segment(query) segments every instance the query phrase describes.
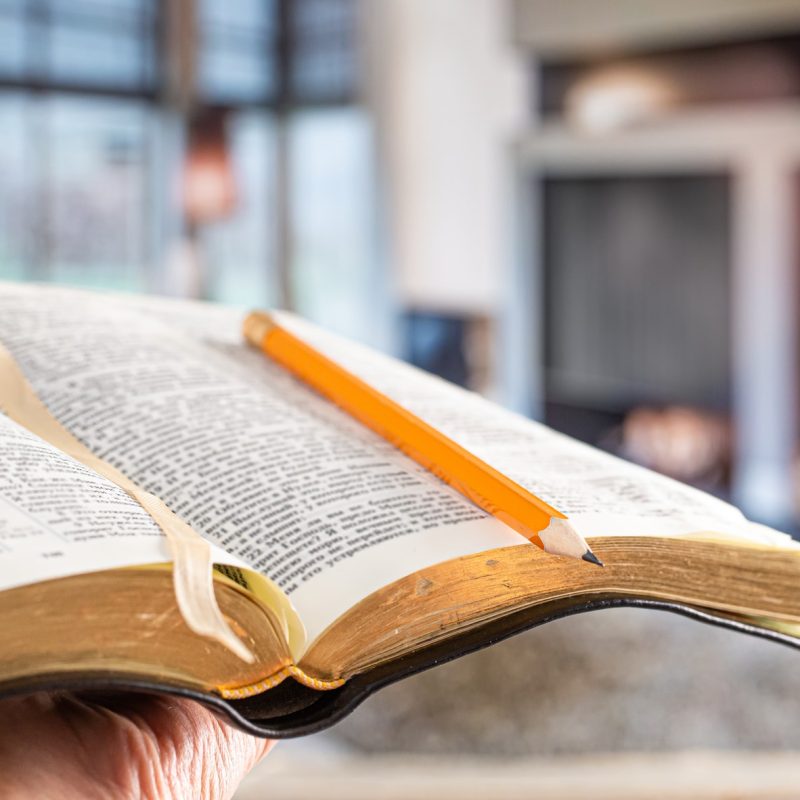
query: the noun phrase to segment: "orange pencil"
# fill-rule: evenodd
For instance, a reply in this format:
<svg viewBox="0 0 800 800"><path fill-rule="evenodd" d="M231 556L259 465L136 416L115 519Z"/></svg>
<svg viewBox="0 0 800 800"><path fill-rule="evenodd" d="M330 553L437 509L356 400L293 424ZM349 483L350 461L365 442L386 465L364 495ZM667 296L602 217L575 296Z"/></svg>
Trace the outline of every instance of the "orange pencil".
<svg viewBox="0 0 800 800"><path fill-rule="evenodd" d="M252 312L244 322L244 338L279 364L482 508L549 553L579 558L599 565L603 565L563 514L518 484L512 481L409 411L313 348L282 327L268 313Z"/></svg>

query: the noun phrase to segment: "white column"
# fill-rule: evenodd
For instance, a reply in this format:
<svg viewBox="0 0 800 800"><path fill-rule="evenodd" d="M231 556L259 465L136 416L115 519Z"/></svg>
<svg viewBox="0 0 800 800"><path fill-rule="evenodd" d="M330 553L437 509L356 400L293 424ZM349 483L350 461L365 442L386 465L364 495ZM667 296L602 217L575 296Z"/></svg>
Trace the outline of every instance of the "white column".
<svg viewBox="0 0 800 800"><path fill-rule="evenodd" d="M736 459L733 484L735 501L750 516L779 525L792 517L793 467L797 436L797 378L795 249L793 168L775 155L767 153L749 158L736 170L733 197L733 384Z"/></svg>
<svg viewBox="0 0 800 800"><path fill-rule="evenodd" d="M405 306L454 313L495 314L501 305L508 276L509 255L504 172L507 144L523 120L526 103L523 64L511 46L510 3L495 0L383 0L365 4L370 39L368 81L384 161L394 281L399 296Z"/></svg>

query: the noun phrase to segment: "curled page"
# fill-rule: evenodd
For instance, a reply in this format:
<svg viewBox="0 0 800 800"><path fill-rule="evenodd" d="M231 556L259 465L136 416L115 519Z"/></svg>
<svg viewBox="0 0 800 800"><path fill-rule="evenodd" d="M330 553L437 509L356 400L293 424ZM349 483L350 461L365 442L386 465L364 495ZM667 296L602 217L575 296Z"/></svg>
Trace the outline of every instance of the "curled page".
<svg viewBox="0 0 800 800"><path fill-rule="evenodd" d="M221 613L214 594L212 575L213 558L210 545L174 514L155 496L142 490L115 468L95 455L56 420L36 395L9 352L0 344L0 409L11 419L51 445L115 484L144 508L165 534L173 557L173 578L177 603L186 624L194 633L214 639L248 663L252 663L254 656L232 630Z"/></svg>
<svg viewBox="0 0 800 800"><path fill-rule="evenodd" d="M0 413L0 591L81 573L168 562L169 552L165 535L146 512L121 489Z"/></svg>

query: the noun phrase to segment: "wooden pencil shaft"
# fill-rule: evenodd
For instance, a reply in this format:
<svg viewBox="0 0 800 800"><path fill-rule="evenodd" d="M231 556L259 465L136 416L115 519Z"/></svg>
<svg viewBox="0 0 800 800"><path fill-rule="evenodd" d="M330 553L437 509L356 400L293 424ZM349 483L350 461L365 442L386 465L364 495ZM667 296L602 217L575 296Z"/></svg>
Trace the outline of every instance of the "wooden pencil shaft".
<svg viewBox="0 0 800 800"><path fill-rule="evenodd" d="M552 517L565 518L561 513L499 472L398 404L271 321L266 315L254 314L245 327L248 338L274 360L312 387L489 513L501 520L530 540L541 546L538 532L547 527Z"/></svg>

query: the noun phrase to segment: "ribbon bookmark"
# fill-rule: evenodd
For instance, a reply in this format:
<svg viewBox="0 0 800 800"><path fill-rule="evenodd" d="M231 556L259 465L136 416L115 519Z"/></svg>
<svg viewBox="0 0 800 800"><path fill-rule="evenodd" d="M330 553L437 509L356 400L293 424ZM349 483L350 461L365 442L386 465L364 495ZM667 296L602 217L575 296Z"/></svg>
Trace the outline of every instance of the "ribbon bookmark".
<svg viewBox="0 0 800 800"><path fill-rule="evenodd" d="M256 659L251 651L235 634L223 616L214 594L212 552L209 543L168 508L162 500L142 490L121 472L94 454L65 428L52 415L30 385L10 352L0 343L0 408L13 420L47 442L121 488L148 513L165 534L173 559L173 583L177 605L186 624L195 633L215 640L248 664Z"/></svg>

